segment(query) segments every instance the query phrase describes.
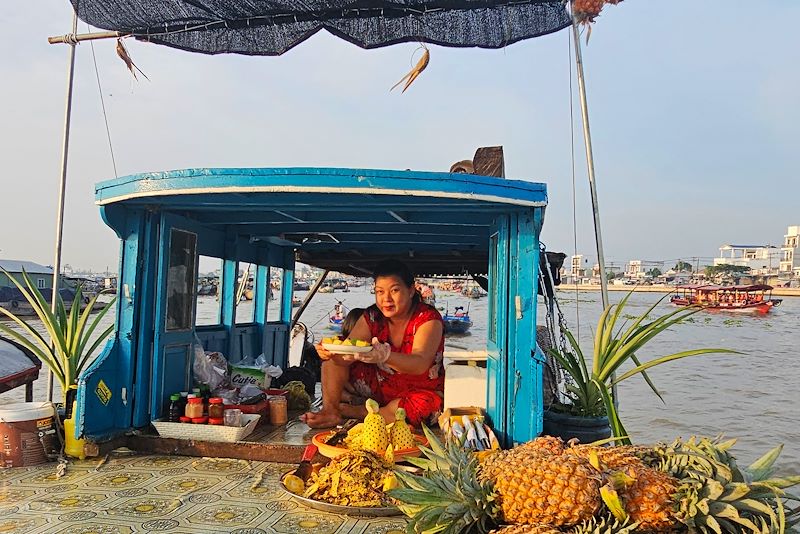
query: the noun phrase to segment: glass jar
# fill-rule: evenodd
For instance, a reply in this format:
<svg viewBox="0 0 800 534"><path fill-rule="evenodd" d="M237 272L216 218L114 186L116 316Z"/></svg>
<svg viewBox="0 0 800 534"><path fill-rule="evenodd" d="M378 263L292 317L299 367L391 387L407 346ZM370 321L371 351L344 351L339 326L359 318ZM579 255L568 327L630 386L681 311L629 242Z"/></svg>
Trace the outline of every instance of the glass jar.
<svg viewBox="0 0 800 534"><path fill-rule="evenodd" d="M234 427L242 427L242 411L239 409L225 409L224 412L224 425Z"/></svg>
<svg viewBox="0 0 800 534"><path fill-rule="evenodd" d="M223 399L218 397L213 397L209 399L208 414L209 418L218 419L222 419L224 410Z"/></svg>
<svg viewBox="0 0 800 534"><path fill-rule="evenodd" d="M203 417L204 407L202 398L194 397L190 397L186 407L185 416L194 419L198 418Z"/></svg>
<svg viewBox="0 0 800 534"><path fill-rule="evenodd" d="M288 411L287 398L284 396L274 396L269 398L269 414L270 424L276 426L286 424L288 421Z"/></svg>

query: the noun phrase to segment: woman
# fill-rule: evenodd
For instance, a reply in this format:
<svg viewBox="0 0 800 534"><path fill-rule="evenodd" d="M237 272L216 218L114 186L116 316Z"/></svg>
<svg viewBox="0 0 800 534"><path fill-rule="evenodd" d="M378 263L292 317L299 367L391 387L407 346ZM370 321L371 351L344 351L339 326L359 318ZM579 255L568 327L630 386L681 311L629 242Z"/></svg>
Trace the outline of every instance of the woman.
<svg viewBox="0 0 800 534"><path fill-rule="evenodd" d="M381 406L380 412L387 422L394 421L396 408L401 407L405 409L410 423L416 425L433 420L441 411L443 402L444 372L442 361L444 346L442 317L436 309L423 303L415 289L413 275L404 263L394 260L386 260L375 266L374 273L376 303L365 310L350 334L349 339L372 341L373 348L370 352L350 355L333 354L318 344L317 351L324 361L322 369L323 406L321 411L307 413L300 417L311 427L326 428L340 424L343 418L362 418L367 414L364 405L351 405L342 402L343 391L348 384L358 395L376 400Z"/></svg>

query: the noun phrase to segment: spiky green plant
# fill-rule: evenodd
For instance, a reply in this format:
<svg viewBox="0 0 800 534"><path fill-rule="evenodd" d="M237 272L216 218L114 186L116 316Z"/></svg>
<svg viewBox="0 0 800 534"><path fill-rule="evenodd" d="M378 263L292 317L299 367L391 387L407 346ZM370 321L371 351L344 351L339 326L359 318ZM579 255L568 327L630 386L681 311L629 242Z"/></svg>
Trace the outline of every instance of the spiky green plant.
<svg viewBox="0 0 800 534"><path fill-rule="evenodd" d="M614 435L620 444L631 444L612 397L613 386L640 373L654 393L663 401L662 396L646 372L650 368L671 361L693 356L714 353L739 354L734 350L719 348L706 348L689 350L655 358L644 363L639 358L638 354L654 337L698 312L700 308L678 309L651 320L649 316L663 299L659 299L643 314L634 318L629 326L627 321L618 326L620 318L624 318L624 308L633 292L629 292L618 304L609 305L602 313L595 332L593 350L590 369L579 344L570 331L565 332L572 351L550 350L550 354L558 360L575 383L568 386L569 403L560 407L571 414L593 417L607 415ZM636 366L622 373L622 367L630 361Z"/></svg>
<svg viewBox="0 0 800 534"><path fill-rule="evenodd" d="M727 440L703 438L692 438L685 441L679 439L669 445L660 445L653 448L657 456L654 466L681 480L675 497L676 505L675 518L691 532L702 534L736 532L758 534L781 534L789 531L800 519L800 498L784 491L800 483L800 476L774 477L775 463L781 453L783 445L776 446L746 468L740 468L730 450L737 440Z"/></svg>
<svg viewBox="0 0 800 534"><path fill-rule="evenodd" d="M27 273L23 271L24 284L15 279L11 274L3 270L9 279L15 284L31 307L44 330L44 334L31 322L0 306L0 312L18 326L19 330L12 328L8 324L0 323L0 332L4 333L32 352L52 371L55 378L60 384L64 393L73 385L95 351L114 329L113 325L103 330L92 340L93 336L101 321L114 304L115 298L106 304L90 321L97 295L90 299L84 310L81 313L82 293L80 286L76 288L72 305L69 312L56 288L56 306L55 313L51 312L51 307Z"/></svg>

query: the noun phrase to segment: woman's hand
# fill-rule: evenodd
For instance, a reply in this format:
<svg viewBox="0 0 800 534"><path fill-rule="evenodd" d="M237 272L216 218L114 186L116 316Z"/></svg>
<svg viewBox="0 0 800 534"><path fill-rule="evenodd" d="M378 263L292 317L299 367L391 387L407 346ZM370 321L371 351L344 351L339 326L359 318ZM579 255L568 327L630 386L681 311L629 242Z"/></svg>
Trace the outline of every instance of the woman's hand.
<svg viewBox="0 0 800 534"><path fill-rule="evenodd" d="M389 358L391 353L391 346L387 343L382 343L375 337L373 337L372 342L373 347L371 351L364 353L357 353L352 356L354 360L377 365L385 364Z"/></svg>

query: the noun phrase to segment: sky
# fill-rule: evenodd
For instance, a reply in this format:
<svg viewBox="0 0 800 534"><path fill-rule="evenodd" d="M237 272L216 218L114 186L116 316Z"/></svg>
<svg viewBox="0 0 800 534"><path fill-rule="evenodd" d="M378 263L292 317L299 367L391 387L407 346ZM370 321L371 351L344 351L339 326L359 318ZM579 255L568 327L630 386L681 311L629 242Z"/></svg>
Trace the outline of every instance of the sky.
<svg viewBox="0 0 800 534"><path fill-rule="evenodd" d="M388 89L420 58L416 43L366 51L322 32L280 57L205 56L127 39L128 53L150 79L135 81L115 53L113 39L77 46L62 261L76 268L116 271L119 241L104 224L94 203L94 183L138 172L198 167L318 166L446 171L456 161L471 158L478 146L503 145L508 178L547 183L549 199L542 238L549 249L595 257L594 229L568 30L495 50L431 48L430 66L404 95ZM603 11L583 48L602 233L607 263L621 265L632 259L673 263L697 257L709 264L722 244L781 244L788 225L800 225L800 45L786 23L800 19L800 1L764 0L757 3L719 0L628 0ZM0 257L53 264L68 47L48 44L46 38L70 31L71 13L67 0L7 0L0 15L0 118L3 207L0 211ZM117 171L113 165L102 113L104 103Z"/></svg>

